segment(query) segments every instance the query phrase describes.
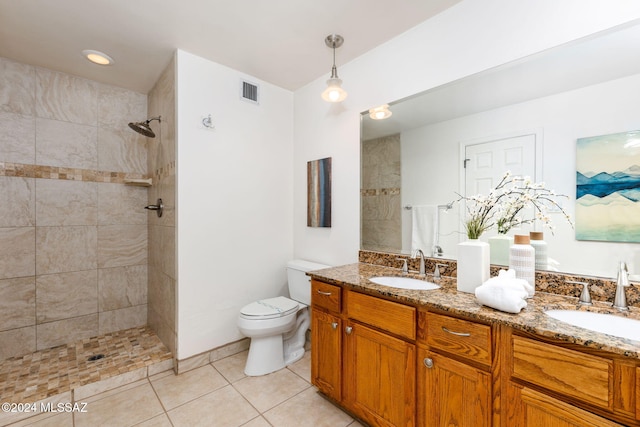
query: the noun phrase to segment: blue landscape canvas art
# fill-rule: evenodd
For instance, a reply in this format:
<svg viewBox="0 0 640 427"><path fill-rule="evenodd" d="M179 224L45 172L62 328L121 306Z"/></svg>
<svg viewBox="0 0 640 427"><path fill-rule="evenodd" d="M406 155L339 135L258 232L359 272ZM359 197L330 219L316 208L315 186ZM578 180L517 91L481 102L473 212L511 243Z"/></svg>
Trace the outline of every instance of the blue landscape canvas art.
<svg viewBox="0 0 640 427"><path fill-rule="evenodd" d="M577 240L609 241L616 242L640 242L640 131L626 132L578 139L576 165L577 174L576 211L575 219Z"/></svg>

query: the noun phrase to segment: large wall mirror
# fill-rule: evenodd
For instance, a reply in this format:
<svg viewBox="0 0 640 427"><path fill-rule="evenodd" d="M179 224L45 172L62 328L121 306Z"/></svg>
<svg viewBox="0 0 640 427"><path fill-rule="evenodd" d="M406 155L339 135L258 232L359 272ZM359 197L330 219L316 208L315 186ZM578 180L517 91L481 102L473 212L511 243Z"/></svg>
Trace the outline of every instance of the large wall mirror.
<svg viewBox="0 0 640 427"><path fill-rule="evenodd" d="M474 148L503 141L523 141L531 149L525 157L532 168L533 179L570 198L560 199L563 209L573 216L575 212L576 188L576 140L581 138L640 129L640 22L635 22L501 66L389 104L392 116L383 120L372 120L367 111L362 114L361 145L361 249L409 254L416 236L412 217L415 209L428 208L432 214L432 221L422 225L429 239L435 239L443 257L455 259L457 243L464 240L459 204L447 205L466 191L464 160ZM614 278L618 261L625 260L634 279L640 278L640 244L576 240L574 230L558 212L551 214L555 229L553 233L536 224L515 231L515 235L535 230L544 231L554 269L562 272ZM495 166L497 175L501 175L506 165Z"/></svg>

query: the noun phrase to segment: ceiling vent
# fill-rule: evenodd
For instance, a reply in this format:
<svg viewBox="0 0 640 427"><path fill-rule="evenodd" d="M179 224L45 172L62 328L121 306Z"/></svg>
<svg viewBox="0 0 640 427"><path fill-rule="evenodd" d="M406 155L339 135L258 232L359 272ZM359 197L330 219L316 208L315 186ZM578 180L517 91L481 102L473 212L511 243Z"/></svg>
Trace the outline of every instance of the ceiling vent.
<svg viewBox="0 0 640 427"><path fill-rule="evenodd" d="M259 85L242 80L241 83L241 99L245 100L245 101L253 103L259 106Z"/></svg>

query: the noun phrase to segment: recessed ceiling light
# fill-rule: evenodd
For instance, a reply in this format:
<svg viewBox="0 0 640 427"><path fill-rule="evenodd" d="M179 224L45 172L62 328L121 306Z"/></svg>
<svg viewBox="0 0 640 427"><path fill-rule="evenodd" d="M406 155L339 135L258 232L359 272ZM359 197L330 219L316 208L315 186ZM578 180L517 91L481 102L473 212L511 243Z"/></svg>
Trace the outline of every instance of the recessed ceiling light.
<svg viewBox="0 0 640 427"><path fill-rule="evenodd" d="M388 104L384 104L384 105L374 108L370 109L369 112L370 117L375 120L380 120L385 119L391 116L392 114L393 113L389 110L389 106Z"/></svg>
<svg viewBox="0 0 640 427"><path fill-rule="evenodd" d="M104 53L99 51L93 50L83 50L82 53L88 60L94 63L101 65L110 65L114 63L113 59Z"/></svg>

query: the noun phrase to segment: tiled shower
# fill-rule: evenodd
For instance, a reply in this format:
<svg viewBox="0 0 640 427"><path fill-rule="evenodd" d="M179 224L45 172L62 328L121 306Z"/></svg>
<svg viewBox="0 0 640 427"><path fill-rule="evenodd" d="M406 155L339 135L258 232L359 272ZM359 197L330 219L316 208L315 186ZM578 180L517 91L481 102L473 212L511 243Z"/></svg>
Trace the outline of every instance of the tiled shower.
<svg viewBox="0 0 640 427"><path fill-rule="evenodd" d="M148 192L148 204L156 204L158 197L163 200L164 210L161 218L154 213L148 215L149 264L148 271L149 278L148 287L148 323L162 341L175 356L177 339L176 326L176 247L175 205L176 193L175 83L175 60L171 60L163 72L149 94L148 117L161 117L160 123L152 122L156 137L148 140L148 170L153 179L153 185Z"/></svg>
<svg viewBox="0 0 640 427"><path fill-rule="evenodd" d="M160 248L174 245L173 229L163 233L150 232L147 225L151 215L142 208L155 198L161 186L149 188L125 185L125 179L148 177L148 151L157 160L160 152L176 145L148 149L149 140L127 128L127 122L147 119L147 95L0 58L0 360L65 343L147 323L149 258L163 264L172 260L162 259L161 251L148 255L149 234L162 241ZM167 165L175 167L174 157L170 160L162 157L162 166L151 169L172 192L174 188ZM163 123L163 137L172 138L172 118ZM161 225L170 229L173 222L171 212ZM173 102L173 73L168 77L171 95L168 102ZM158 99L154 108L167 109ZM175 196L167 195L167 202L172 206ZM162 280L167 277L153 273Z"/></svg>
<svg viewBox="0 0 640 427"><path fill-rule="evenodd" d="M361 199L362 203L361 238L361 245L363 249L386 252L396 252L402 249L401 187L401 147L400 133L388 136L365 141L362 145L361 158Z"/></svg>

